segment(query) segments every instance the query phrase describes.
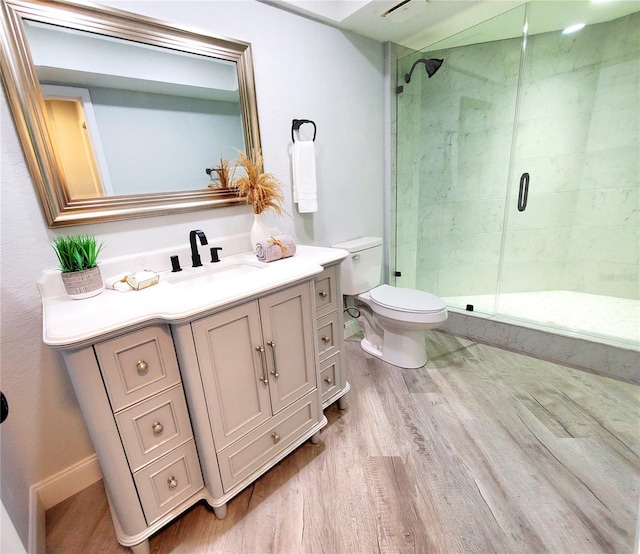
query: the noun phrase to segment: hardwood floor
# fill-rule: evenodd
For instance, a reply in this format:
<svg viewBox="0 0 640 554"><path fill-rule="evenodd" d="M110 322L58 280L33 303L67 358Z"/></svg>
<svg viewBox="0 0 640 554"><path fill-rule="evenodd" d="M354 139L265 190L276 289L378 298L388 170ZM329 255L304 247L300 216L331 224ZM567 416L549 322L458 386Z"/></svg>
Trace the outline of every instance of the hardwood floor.
<svg viewBox="0 0 640 554"><path fill-rule="evenodd" d="M150 539L152 553L405 553L630 553L635 551L640 481L640 387L546 362L434 331L428 338L429 363L420 370L400 370L363 353L356 342L347 341L348 378L352 386L348 409L342 412L332 405L326 412L329 422L319 444L306 443L229 503L227 517L219 522L205 504L198 505ZM54 553L128 552L116 542L101 481L47 511L47 552Z"/></svg>

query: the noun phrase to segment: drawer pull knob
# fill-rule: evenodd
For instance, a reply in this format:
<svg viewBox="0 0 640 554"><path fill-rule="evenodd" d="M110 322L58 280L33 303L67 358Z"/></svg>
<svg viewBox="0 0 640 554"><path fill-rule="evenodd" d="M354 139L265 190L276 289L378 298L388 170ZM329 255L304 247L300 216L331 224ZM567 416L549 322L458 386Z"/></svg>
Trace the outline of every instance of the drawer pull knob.
<svg viewBox="0 0 640 554"><path fill-rule="evenodd" d="M169 489L172 490L178 487L178 480L173 476L171 476L167 481Z"/></svg>
<svg viewBox="0 0 640 554"><path fill-rule="evenodd" d="M322 336L321 340L325 343L329 343L331 340L329 336Z"/></svg>
<svg viewBox="0 0 640 554"><path fill-rule="evenodd" d="M328 294L326 291L319 291L319 296L324 299L325 298L329 295Z"/></svg>
<svg viewBox="0 0 640 554"><path fill-rule="evenodd" d="M147 362L143 360L139 360L136 365L137 369L138 372L142 374L146 373L149 367Z"/></svg>
<svg viewBox="0 0 640 554"><path fill-rule="evenodd" d="M333 382L333 380L329 377L325 377L324 380L327 384L331 385Z"/></svg>
<svg viewBox="0 0 640 554"><path fill-rule="evenodd" d="M152 428L154 435L158 435L162 433L164 428L163 429L163 425L159 422L157 421L152 424Z"/></svg>
<svg viewBox="0 0 640 554"><path fill-rule="evenodd" d="M274 443L278 443L280 441L281 437L278 433L274 432L271 435L272 440L273 438Z"/></svg>

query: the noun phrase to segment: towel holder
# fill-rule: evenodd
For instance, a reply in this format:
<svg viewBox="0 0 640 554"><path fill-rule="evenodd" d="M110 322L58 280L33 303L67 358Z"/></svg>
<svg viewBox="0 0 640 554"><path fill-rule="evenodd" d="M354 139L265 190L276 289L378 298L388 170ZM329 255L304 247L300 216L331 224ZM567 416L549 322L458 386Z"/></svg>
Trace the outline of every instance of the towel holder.
<svg viewBox="0 0 640 554"><path fill-rule="evenodd" d="M311 120L305 119L293 119L292 123L291 134L292 142L294 142L295 144L294 131L298 131L303 124L309 123L313 125L314 131L312 140L315 141L317 128L315 123Z"/></svg>

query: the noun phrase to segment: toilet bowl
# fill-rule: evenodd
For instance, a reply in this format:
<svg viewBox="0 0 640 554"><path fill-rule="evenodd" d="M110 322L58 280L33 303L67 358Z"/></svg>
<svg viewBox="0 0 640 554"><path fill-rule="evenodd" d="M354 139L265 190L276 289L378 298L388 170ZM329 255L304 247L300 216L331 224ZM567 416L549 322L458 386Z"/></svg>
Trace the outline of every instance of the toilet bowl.
<svg viewBox="0 0 640 554"><path fill-rule="evenodd" d="M445 301L432 294L423 291L380 284L382 267L382 239L375 237L364 237L334 245L348 251L349 255L343 263L342 272L343 294L352 297L358 313L357 319L364 333L361 346L364 351L389 363L404 368L421 368L427 361L427 354L425 342L425 331L437 327L448 318Z"/></svg>

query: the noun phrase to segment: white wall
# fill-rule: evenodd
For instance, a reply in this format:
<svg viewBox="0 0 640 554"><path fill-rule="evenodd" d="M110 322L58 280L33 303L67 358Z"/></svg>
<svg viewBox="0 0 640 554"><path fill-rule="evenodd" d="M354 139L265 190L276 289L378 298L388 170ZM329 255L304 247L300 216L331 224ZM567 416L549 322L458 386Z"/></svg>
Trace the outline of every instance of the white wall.
<svg viewBox="0 0 640 554"><path fill-rule="evenodd" d="M383 45L252 1L230 2L110 2L106 4L207 33L223 35L252 42L261 133L266 170L277 175L285 186L287 208L293 218L271 218L268 222L295 236L299 243L326 245L366 234L383 235ZM186 242L189 229L202 228L209 238L248 231L253 219L248 206L48 231L20 147L3 89L0 99L1 151L0 277L1 289L1 386L10 404L10 416L1 428L1 497L23 541L27 542L29 486L89 456L93 450L60 354L41 344L41 306L35 283L43 269L56 266L55 256L48 243L52 236L72 232L95 232L107 242L103 257L117 256ZM316 145L319 192L319 213L298 215L291 203L289 147L291 119L310 118L318 125Z"/></svg>

